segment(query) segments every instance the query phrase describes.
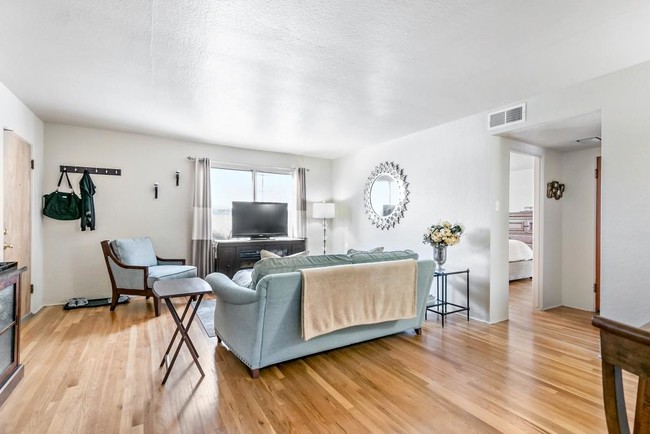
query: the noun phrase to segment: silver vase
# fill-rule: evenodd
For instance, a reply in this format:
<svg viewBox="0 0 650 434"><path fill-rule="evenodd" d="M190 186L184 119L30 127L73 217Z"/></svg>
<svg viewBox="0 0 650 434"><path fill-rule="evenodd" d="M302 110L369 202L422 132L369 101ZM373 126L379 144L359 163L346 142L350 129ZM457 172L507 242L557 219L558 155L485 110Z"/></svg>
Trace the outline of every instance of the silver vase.
<svg viewBox="0 0 650 434"><path fill-rule="evenodd" d="M443 271L442 265L446 262L447 256L447 245L433 245L433 261L437 264L436 271Z"/></svg>

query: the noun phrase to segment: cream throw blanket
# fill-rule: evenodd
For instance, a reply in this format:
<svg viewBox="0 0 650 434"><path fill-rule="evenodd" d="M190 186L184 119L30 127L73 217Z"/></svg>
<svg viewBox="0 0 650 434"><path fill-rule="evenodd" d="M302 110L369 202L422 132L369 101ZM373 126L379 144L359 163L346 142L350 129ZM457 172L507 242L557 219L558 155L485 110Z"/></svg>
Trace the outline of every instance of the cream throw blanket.
<svg viewBox="0 0 650 434"><path fill-rule="evenodd" d="M399 319L414 318L416 313L417 262L411 258L407 260L378 262L307 269L300 270L302 274L302 336L305 340L340 329L357 325L370 324Z"/></svg>

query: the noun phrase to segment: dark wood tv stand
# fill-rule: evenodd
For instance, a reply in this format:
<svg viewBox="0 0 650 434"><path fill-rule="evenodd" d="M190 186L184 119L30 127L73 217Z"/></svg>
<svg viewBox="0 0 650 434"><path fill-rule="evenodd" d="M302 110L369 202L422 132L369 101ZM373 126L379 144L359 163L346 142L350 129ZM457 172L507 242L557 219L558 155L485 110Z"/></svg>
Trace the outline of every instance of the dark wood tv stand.
<svg viewBox="0 0 650 434"><path fill-rule="evenodd" d="M222 240L217 242L216 263L216 271L224 274L231 278L241 269L253 268L254 264L260 259L260 250L267 250L280 255L285 256L297 253L306 250L306 239L297 239L283 238L281 239L237 240Z"/></svg>

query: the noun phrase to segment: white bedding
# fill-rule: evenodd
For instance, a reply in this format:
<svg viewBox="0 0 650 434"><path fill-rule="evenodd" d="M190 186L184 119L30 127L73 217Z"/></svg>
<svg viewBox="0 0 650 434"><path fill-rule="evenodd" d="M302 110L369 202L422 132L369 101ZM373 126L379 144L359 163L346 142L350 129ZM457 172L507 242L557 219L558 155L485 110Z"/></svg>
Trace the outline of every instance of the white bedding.
<svg viewBox="0 0 650 434"><path fill-rule="evenodd" d="M509 240L509 281L532 277L532 266L533 252L531 248L521 241L515 240Z"/></svg>
<svg viewBox="0 0 650 434"><path fill-rule="evenodd" d="M521 241L515 240L509 240L509 262L528 261L533 259L533 252L531 248L527 245Z"/></svg>

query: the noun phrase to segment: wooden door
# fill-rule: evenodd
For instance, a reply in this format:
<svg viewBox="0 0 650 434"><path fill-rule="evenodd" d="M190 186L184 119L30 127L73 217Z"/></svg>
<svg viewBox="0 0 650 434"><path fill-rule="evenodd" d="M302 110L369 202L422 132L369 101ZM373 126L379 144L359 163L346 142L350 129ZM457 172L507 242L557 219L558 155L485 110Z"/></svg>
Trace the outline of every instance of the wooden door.
<svg viewBox="0 0 650 434"><path fill-rule="evenodd" d="M595 295L595 308L596 312L600 312L600 274L601 238L601 182L602 178L601 163L601 158L599 155L596 162L596 235L595 279L595 283L594 287Z"/></svg>
<svg viewBox="0 0 650 434"><path fill-rule="evenodd" d="M4 261L17 261L19 267L28 266L27 271L23 273L20 280L21 294L21 308L20 315L21 319L30 313L31 285L31 222L32 218L31 207L32 198L31 187L32 182L31 159L31 146L11 131L5 131L4 136L4 236Z"/></svg>

